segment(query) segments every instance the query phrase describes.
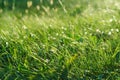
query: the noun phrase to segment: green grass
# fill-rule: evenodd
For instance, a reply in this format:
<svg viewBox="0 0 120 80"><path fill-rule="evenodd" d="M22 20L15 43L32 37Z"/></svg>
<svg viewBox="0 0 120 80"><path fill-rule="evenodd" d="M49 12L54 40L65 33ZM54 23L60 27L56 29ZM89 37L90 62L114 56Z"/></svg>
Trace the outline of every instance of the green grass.
<svg viewBox="0 0 120 80"><path fill-rule="evenodd" d="M18 13L8 12L0 13L0 79L3 80L120 80L120 38L119 40L120 34L120 17L119 12L120 14L120 9L118 4L120 4L117 0L113 1L107 0L102 1L98 0L93 2L89 2L84 5L80 4L78 0L78 4L74 3L78 6L70 5L63 5L66 7L67 13L61 10L57 12L52 11L48 12L50 14L42 15L38 15L34 13L32 14L24 14Z"/></svg>

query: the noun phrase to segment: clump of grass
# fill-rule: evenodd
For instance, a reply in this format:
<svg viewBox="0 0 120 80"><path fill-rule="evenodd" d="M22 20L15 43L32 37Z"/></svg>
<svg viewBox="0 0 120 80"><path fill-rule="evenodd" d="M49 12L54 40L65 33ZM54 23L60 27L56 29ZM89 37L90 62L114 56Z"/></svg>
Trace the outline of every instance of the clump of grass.
<svg viewBox="0 0 120 80"><path fill-rule="evenodd" d="M12 80L15 79L27 79L34 80L38 79L43 80L53 79L58 80L71 80L75 79L76 80L97 79L99 80L104 79L119 80L120 78L119 74L120 70L119 68L120 66L120 49L119 51L120 46L119 42L120 42L119 38L120 34L119 29L120 31L119 23L120 25L119 17L120 17L117 12L118 11L111 12L112 8L110 8L109 15L107 15L106 10L106 8L102 9L99 9L91 5L91 7L85 7L82 12L77 11L79 12L77 14L75 10L75 16L70 16L71 12L66 14L67 13L58 14L60 13L52 13L55 15L43 15L41 16L36 14L32 15L23 15L19 14L13 15L14 14L8 12L0 16L0 52L0 79ZM86 13L90 11L90 15ZM73 14L74 13L74 9L72 13ZM92 9L92 12L89 10Z"/></svg>

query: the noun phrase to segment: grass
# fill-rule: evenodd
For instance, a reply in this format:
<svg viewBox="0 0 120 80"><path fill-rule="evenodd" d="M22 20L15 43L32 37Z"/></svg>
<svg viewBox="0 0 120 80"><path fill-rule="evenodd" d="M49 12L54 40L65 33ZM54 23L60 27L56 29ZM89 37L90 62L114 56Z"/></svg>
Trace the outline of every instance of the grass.
<svg viewBox="0 0 120 80"><path fill-rule="evenodd" d="M90 2L84 6L78 5L73 8L66 7L67 13L60 11L56 12L52 11L47 15L27 14L16 13L10 12L5 12L0 14L0 79L3 80L21 80L19 79L26 80L119 80L120 78L120 38L119 40L120 32L120 24L119 5L120 3L116 0L112 2L108 0L102 2L99 0L98 1ZM69 5L72 7L74 5ZM89 6L86 5L89 4Z"/></svg>

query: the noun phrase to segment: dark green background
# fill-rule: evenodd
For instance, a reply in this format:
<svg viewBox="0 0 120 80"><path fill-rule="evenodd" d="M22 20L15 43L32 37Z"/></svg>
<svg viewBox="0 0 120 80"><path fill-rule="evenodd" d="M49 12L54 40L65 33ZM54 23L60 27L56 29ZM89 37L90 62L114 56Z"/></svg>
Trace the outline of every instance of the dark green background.
<svg viewBox="0 0 120 80"><path fill-rule="evenodd" d="M52 3L55 3L51 5L50 2L50 0L0 0L0 7L2 8L11 9L9 10L13 9L13 5L15 8L24 9L28 8L27 7L27 1L32 1L33 3L32 8L36 7L38 4L40 7L45 6L45 7L48 6L51 8L53 8L59 6L59 4L58 0L53 0L54 2Z"/></svg>

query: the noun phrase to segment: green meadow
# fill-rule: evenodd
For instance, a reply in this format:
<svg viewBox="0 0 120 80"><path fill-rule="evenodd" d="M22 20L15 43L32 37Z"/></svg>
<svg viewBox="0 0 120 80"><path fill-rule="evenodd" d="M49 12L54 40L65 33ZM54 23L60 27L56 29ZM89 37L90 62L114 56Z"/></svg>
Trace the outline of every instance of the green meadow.
<svg viewBox="0 0 120 80"><path fill-rule="evenodd" d="M8 9L7 4L3 7L0 8L0 80L120 80L120 1L118 0L54 0L49 4L48 0L46 0L46 3L35 6L32 7L33 4L29 1L27 5L28 8L21 8L23 9L17 8L13 5L12 9ZM59 1L57 2L54 3L54 1ZM21 4L22 6L22 1ZM50 6L53 5L55 6Z"/></svg>

